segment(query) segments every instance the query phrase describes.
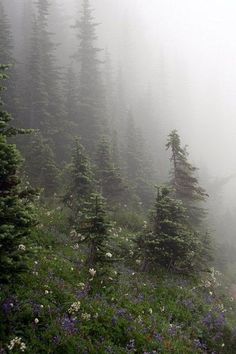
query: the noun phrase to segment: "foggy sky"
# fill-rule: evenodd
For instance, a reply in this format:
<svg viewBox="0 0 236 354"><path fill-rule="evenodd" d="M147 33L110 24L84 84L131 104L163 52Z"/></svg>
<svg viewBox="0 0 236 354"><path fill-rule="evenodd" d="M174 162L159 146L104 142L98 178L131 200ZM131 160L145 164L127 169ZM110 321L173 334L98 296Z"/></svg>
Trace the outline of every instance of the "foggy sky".
<svg viewBox="0 0 236 354"><path fill-rule="evenodd" d="M162 121L163 134L167 134L170 129L177 128L184 142L189 145L191 156L195 164L204 169L212 176L223 176L236 172L236 160L235 156L236 144L236 26L235 16L236 12L236 0L92 0L96 19L101 24L98 28L98 36L100 40L100 45L110 51L114 67L121 66L128 84L131 102L137 100L144 95L145 90L150 86L152 91L153 108L152 131L159 129L158 122ZM69 41L75 41L74 30L70 27L78 16L80 1L76 0L56 0L61 11L62 24L61 35L66 36ZM22 0L11 0L13 9L17 10L17 6ZM73 53L73 49L68 45L68 57Z"/></svg>

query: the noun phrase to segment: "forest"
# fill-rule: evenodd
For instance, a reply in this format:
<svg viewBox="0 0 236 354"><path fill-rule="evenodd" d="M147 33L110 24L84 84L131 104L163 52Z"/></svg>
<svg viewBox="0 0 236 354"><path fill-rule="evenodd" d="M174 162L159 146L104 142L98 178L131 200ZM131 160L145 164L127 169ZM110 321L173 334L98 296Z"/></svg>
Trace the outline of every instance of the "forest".
<svg viewBox="0 0 236 354"><path fill-rule="evenodd" d="M175 80L168 77L168 61L156 37L153 45L158 53L157 58L146 47L140 48L147 40L144 34L140 34L144 27L137 16L135 31L127 18L135 16L134 1L130 0L131 11L128 16L128 5L111 0L69 0L0 0L0 353L57 354L153 353L196 354L236 354L236 250L233 187L228 194L233 201L226 207L227 189L235 179L235 173L224 168L226 160L216 151L220 174L207 170L200 155L208 159L212 152L206 151L205 135L196 130L199 147L198 151L190 127L197 122L180 120L181 86L184 92L184 74L176 74ZM138 0L135 9L145 14L145 3ZM191 99L183 94L187 114L191 109ZM208 134L208 145L215 134L213 129ZM216 141L218 148L227 147L227 143ZM176 101L170 94L176 89Z"/></svg>

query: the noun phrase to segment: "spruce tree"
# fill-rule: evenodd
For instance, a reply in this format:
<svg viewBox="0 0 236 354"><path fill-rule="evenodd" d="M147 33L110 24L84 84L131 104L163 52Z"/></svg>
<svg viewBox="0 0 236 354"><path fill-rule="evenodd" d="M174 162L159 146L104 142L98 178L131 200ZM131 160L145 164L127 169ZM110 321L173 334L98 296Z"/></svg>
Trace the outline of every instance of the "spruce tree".
<svg viewBox="0 0 236 354"><path fill-rule="evenodd" d="M13 43L13 38L10 24L2 3L0 3L0 63L4 64L9 66L8 71L8 81L6 82L6 86L7 90L2 93L4 101L6 105L6 108L10 113L15 115L16 111L17 100L16 95L16 85L17 79L15 67L16 62L14 58L13 52L14 48Z"/></svg>
<svg viewBox="0 0 236 354"><path fill-rule="evenodd" d="M98 145L97 153L96 158L96 175L100 189L102 194L109 202L121 200L124 194L126 188L123 180L121 176L118 168L114 166L112 159L112 154L110 145L108 140L104 136L100 141Z"/></svg>
<svg viewBox="0 0 236 354"><path fill-rule="evenodd" d="M22 105L22 115L27 127L38 129L42 135L47 140L55 155L58 164L62 164L67 158L67 149L64 147L68 145L67 132L68 129L65 120L65 114L63 106L62 93L60 87L61 76L58 68L56 64L55 51L56 46L52 40L52 34L49 30L48 20L50 13L50 4L49 0L38 0L35 2L36 8L36 14L33 18L31 38L29 52L29 57L27 61L27 73L25 89L26 91L23 95L24 101Z"/></svg>
<svg viewBox="0 0 236 354"><path fill-rule="evenodd" d="M76 56L79 66L79 99L78 116L77 114L78 121L79 133L82 139L82 142L86 149L90 154L94 153L99 137L104 130L106 130L107 123L105 119L105 110L104 91L102 83L100 69L99 70L100 61L98 57L100 50L94 45L97 38L96 31L97 22L96 24L92 15L92 11L89 0L83 0L82 7L82 14L80 19L76 23L75 27L77 30L77 36L79 40L79 47Z"/></svg>
<svg viewBox="0 0 236 354"><path fill-rule="evenodd" d="M105 207L104 200L100 194L92 194L88 200L86 204L86 208L83 214L80 219L80 223L76 229L80 233L81 241L87 245L88 251L86 260L86 264L89 268L93 268L97 269L97 266L99 266L98 271L100 270L100 266L108 265L112 260L112 253L110 252L109 241L109 229L111 225L108 221Z"/></svg>
<svg viewBox="0 0 236 354"><path fill-rule="evenodd" d="M124 159L126 162L126 170L127 178L135 193L139 198L145 207L149 207L153 197L152 186L154 181L152 179L153 174L148 163L149 157L145 156L144 152L145 150L141 133L137 130L133 117L131 110L128 113L126 131L126 144L124 152Z"/></svg>
<svg viewBox="0 0 236 354"><path fill-rule="evenodd" d="M78 138L75 141L72 157L72 162L67 168L67 173L69 180L68 187L63 199L64 202L72 211L73 222L76 222L79 214L83 212L85 204L91 195L94 190L94 184L95 186L94 178L90 164L90 162L84 148L80 142Z"/></svg>
<svg viewBox="0 0 236 354"><path fill-rule="evenodd" d="M200 248L197 235L190 229L187 223L187 219L186 210L181 201L172 197L170 189L166 187L158 188L158 191L155 206L152 214L151 221L151 228L143 230L143 234L139 237L137 241L143 262L143 270L148 270L155 269L161 266L169 270L189 272L194 270L196 267L196 261L199 257L200 253Z"/></svg>
<svg viewBox="0 0 236 354"><path fill-rule="evenodd" d="M20 154L14 145L8 142L8 138L14 136L18 133L24 133L24 131L15 129L9 126L11 116L3 110L3 104L0 99L0 282L9 282L13 276L15 278L17 274L25 269L25 253L29 236L34 223L34 219L31 204L31 200L32 192L28 189L23 189L21 182L19 171L21 162ZM5 73L6 67L1 65L0 68L0 81L6 78ZM0 93L1 95L4 87L0 86Z"/></svg>
<svg viewBox="0 0 236 354"><path fill-rule="evenodd" d="M184 205L187 210L189 218L189 223L195 227L199 227L205 215L205 211L202 206L202 202L206 201L207 194L203 188L199 186L198 180L196 176L197 168L192 165L188 160L188 153L186 147L181 147L181 141L179 136L176 130L173 130L169 135L168 140L166 145L166 149L171 151L171 155L170 160L172 164L171 175L171 179L170 183L174 190L176 198L182 200Z"/></svg>
<svg viewBox="0 0 236 354"><path fill-rule="evenodd" d="M27 144L27 151L25 154L26 161L25 164L25 170L28 178L33 187L43 189L43 197L51 197L57 192L59 184L59 171L56 165L55 160L54 154L48 142L44 139L40 133L35 133L29 140L29 144Z"/></svg>

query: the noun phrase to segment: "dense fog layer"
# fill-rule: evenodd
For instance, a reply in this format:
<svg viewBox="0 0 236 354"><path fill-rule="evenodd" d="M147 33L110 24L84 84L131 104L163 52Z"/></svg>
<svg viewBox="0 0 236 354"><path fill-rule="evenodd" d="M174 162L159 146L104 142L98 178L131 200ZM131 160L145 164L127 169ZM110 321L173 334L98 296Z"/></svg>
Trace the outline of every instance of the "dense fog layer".
<svg viewBox="0 0 236 354"><path fill-rule="evenodd" d="M233 0L200 0L196 1L182 0L177 1L171 0L92 0L96 21L100 23L97 30L100 46L110 53L115 78L121 69L126 86L126 93L137 120L146 133L145 138L154 156L160 143L156 144L156 140L164 139L160 142L164 153L164 142L170 129L176 128L189 148L193 162L200 168L200 174L206 186L216 179L233 175L236 171L235 156L236 141L235 98L236 72L236 43L233 36L236 30L235 16L236 4ZM76 38L73 26L79 15L80 1L72 0L54 0L53 5L53 15L50 20L52 29L58 42L58 61L62 66L72 62ZM22 20L27 12L30 1L24 0L3 0L14 28L16 51L21 55ZM234 177L223 187L225 208L234 208L236 193L234 189L236 181ZM138 113L142 112L141 104L151 107L149 117ZM212 194L220 192L212 189ZM105 51L100 56L105 58Z"/></svg>

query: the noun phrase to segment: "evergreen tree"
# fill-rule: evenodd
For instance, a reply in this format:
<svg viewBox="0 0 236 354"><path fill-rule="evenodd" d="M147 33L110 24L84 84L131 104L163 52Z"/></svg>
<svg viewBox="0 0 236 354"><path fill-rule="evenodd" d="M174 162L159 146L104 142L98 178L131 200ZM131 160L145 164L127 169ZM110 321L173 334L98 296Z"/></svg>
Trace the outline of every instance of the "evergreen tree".
<svg viewBox="0 0 236 354"><path fill-rule="evenodd" d="M60 83L61 77L58 69L56 65L55 52L55 45L52 40L52 35L48 28L48 18L50 14L50 4L49 0L36 0L36 15L33 19L31 41L29 57L27 63L27 84L25 87L26 92L23 95L25 101L23 104L22 116L28 127L40 130L43 137L47 140L55 155L56 160L61 164L67 157L67 150L68 142L66 137L68 129L65 120L65 114L63 106L62 94L60 88Z"/></svg>
<svg viewBox="0 0 236 354"><path fill-rule="evenodd" d="M188 153L186 147L184 148L181 147L181 141L176 129L169 134L168 140L166 146L167 150L171 150L171 157L170 159L172 164L171 175L171 185L174 189L176 198L182 200L184 205L187 210L189 218L189 221L192 226L199 226L201 223L205 215L205 211L200 202L205 202L207 195L204 189L200 187L196 175L197 168L191 165L188 160Z"/></svg>
<svg viewBox="0 0 236 354"><path fill-rule="evenodd" d="M3 104L0 100L0 282L7 282L18 273L25 269L25 255L27 239L30 235L34 223L32 209L30 203L30 199L32 192L28 189L23 189L19 175L19 171L21 160L20 155L15 146L9 143L6 139L24 131L15 129L8 125L11 119L10 115L3 110ZM5 74L6 66L0 66L0 81L6 78ZM0 86L1 95L4 87Z"/></svg>
<svg viewBox="0 0 236 354"><path fill-rule="evenodd" d="M94 44L97 37L96 34L96 29L97 23L95 23L92 14L92 10L89 3L89 0L83 0L82 9L82 17L76 22L77 36L80 43L78 51L76 55L79 65L79 95L78 124L80 136L82 137L82 142L86 149L90 154L94 153L99 137L102 131L106 130L107 123L105 120L105 108L104 93L99 66L100 62L98 56L100 49L96 48Z"/></svg>
<svg viewBox="0 0 236 354"><path fill-rule="evenodd" d="M57 191L59 183L59 171L55 163L55 159L54 154L50 146L40 133L36 133L30 138L30 142L27 146L27 151L25 155L26 160L25 164L25 168L27 176L30 182L35 188L40 188L44 190L43 195L46 197L50 197L54 195Z"/></svg>
<svg viewBox="0 0 236 354"><path fill-rule="evenodd" d="M188 272L196 268L196 261L199 257L200 253L199 241L197 235L188 228L186 210L181 201L177 200L171 196L170 189L164 187L158 188L158 192L154 210L152 215L151 224L151 228L144 230L144 234L139 237L137 242L140 250L143 261L143 270L149 270L161 266L170 270Z"/></svg>
<svg viewBox="0 0 236 354"><path fill-rule="evenodd" d="M6 109L13 114L17 113L16 112L16 106L17 102L16 95L16 84L17 80L15 66L15 61L13 53L14 46L13 45L13 38L9 21L3 6L0 2L0 63L4 64L9 66L8 73L9 78L6 84L7 89L3 94L3 98L6 105Z"/></svg>
<svg viewBox="0 0 236 354"><path fill-rule="evenodd" d="M78 87L77 78L75 73L72 67L69 67L66 74L64 82L64 102L66 117L66 121L69 129L69 134L68 138L74 138L74 137L79 130L78 125L77 119L78 109Z"/></svg>
<svg viewBox="0 0 236 354"><path fill-rule="evenodd" d="M133 188L135 193L139 198L145 207L149 207L152 200L153 193L152 190L152 186L155 182L152 180L153 172L148 163L150 157L145 157L144 150L145 150L141 134L136 127L131 110L128 114L126 133L126 147L124 153L124 158L126 162L126 170L127 178L130 184Z"/></svg>
<svg viewBox="0 0 236 354"><path fill-rule="evenodd" d="M96 175L102 195L109 201L117 201L122 198L122 194L124 194L125 186L123 181L120 175L118 168L115 167L112 161L111 148L109 143L107 139L103 137L100 141L98 146L96 160Z"/></svg>
<svg viewBox="0 0 236 354"><path fill-rule="evenodd" d="M96 268L99 264L99 267L110 263L112 259L112 254L110 253L109 242L109 233L110 223L108 222L103 198L98 194L92 194L88 200L86 204L86 209L81 217L80 222L77 229L81 236L81 242L85 243L88 247L88 252L86 261L86 265L91 268L93 267Z"/></svg>
<svg viewBox="0 0 236 354"><path fill-rule="evenodd" d="M83 211L86 202L89 198L94 190L94 178L90 164L90 162L84 148L80 143L79 139L75 139L75 143L72 157L72 161L68 168L68 175L70 181L66 193L63 198L65 204L72 209L73 219L76 223L77 216Z"/></svg>

